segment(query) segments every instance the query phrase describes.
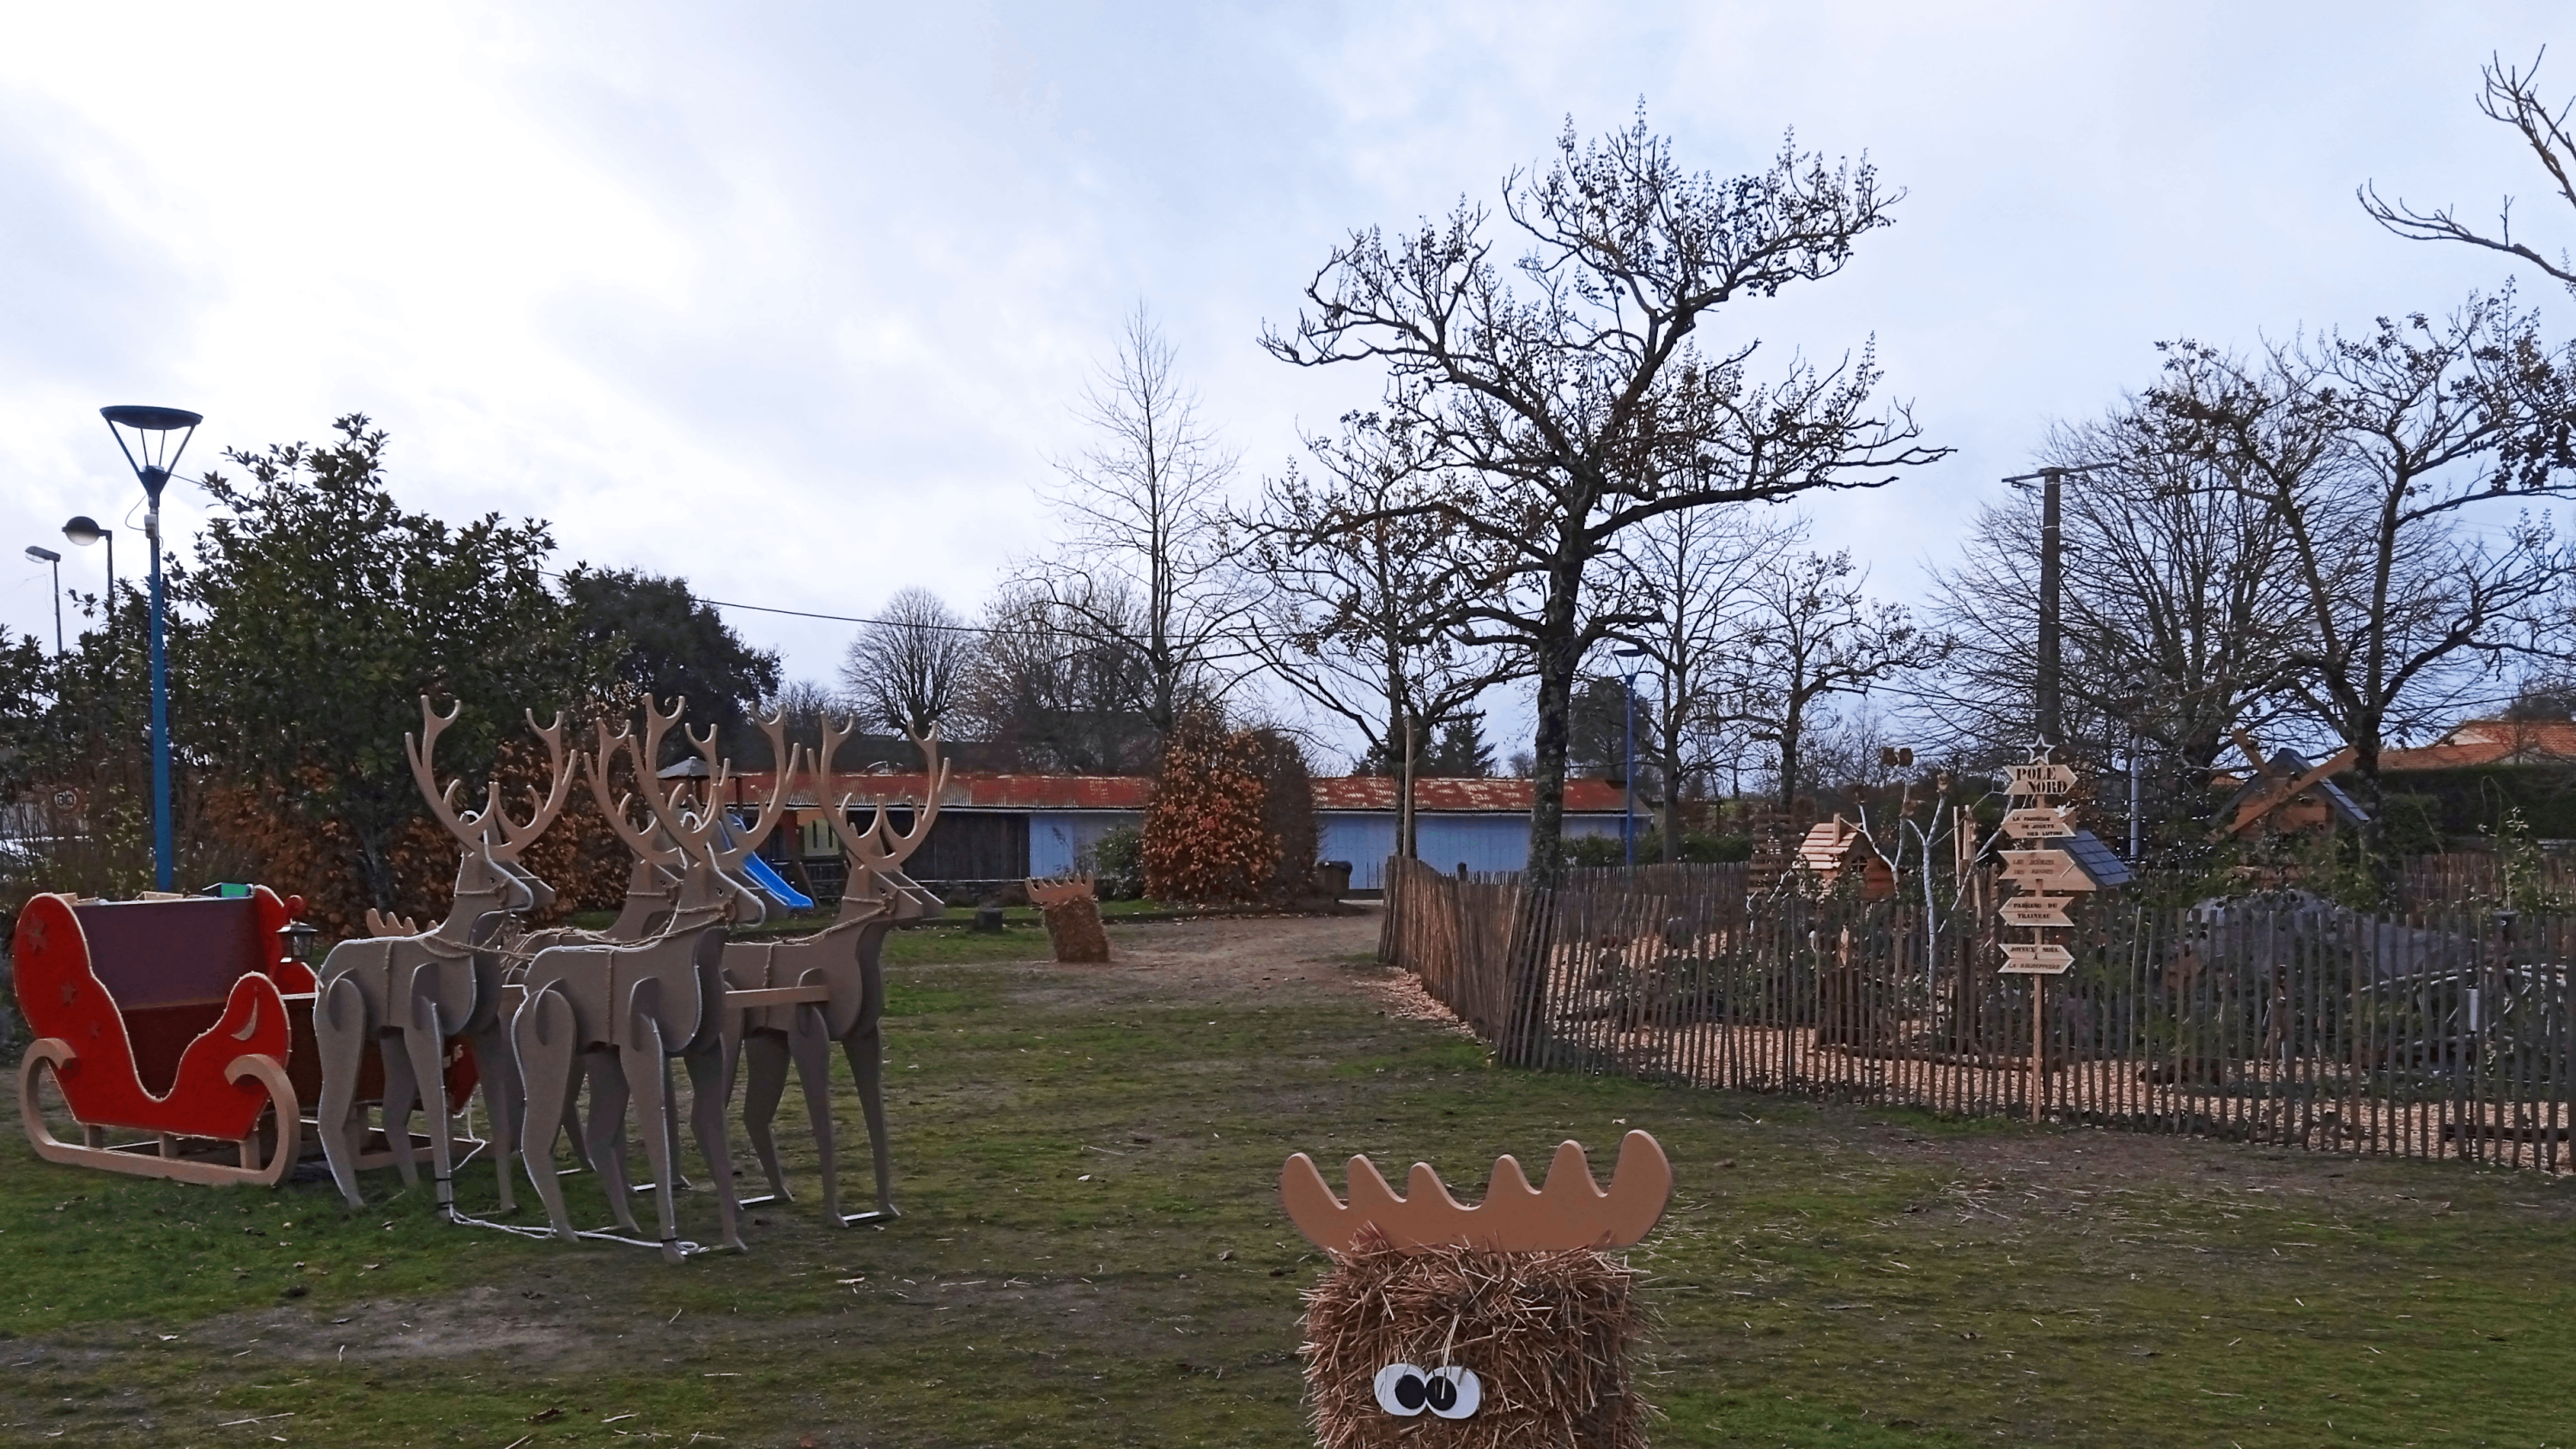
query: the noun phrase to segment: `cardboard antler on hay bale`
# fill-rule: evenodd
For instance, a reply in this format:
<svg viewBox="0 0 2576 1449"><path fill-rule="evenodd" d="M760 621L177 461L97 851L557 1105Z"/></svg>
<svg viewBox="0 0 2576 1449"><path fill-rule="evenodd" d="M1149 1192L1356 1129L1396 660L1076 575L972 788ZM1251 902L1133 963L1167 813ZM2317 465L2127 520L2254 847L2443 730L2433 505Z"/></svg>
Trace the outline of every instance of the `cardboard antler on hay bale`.
<svg viewBox="0 0 2576 1449"><path fill-rule="evenodd" d="M1304 1153L1289 1158L1282 1175L1282 1202L1302 1232L1333 1255L1336 1266L1306 1296L1305 1355L1310 1418L1323 1449L1493 1449L1522 1444L1572 1445L1585 1449L1643 1449L1649 1410L1633 1391L1631 1357L1645 1326L1632 1270L1603 1251L1640 1242L1663 1213L1673 1183L1669 1163L1650 1134L1630 1132L1608 1193L1595 1187L1583 1149L1570 1140L1559 1148L1543 1189L1532 1189L1512 1156L1499 1158L1484 1202L1470 1208L1455 1201L1427 1163L1413 1166L1407 1197L1397 1198L1365 1156L1351 1159L1349 1202L1336 1199Z"/></svg>
<svg viewBox="0 0 2576 1449"><path fill-rule="evenodd" d="M1031 903L1041 910L1057 963L1105 963L1111 958L1091 876L1081 875L1054 879L1030 878L1025 885Z"/></svg>

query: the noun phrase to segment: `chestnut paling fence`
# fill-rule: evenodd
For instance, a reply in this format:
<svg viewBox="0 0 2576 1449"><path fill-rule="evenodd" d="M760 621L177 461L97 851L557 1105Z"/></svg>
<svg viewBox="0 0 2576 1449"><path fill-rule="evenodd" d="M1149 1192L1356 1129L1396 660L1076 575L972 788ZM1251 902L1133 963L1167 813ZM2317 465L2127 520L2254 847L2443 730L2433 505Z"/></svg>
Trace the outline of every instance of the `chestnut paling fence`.
<svg viewBox="0 0 2576 1449"><path fill-rule="evenodd" d="M2576 1167L2569 1140L2576 1083L2576 1003L2568 988L2576 918L2451 907L2380 916L2289 895L2171 910L2089 899L2073 910L2075 966L2039 992L2040 1072L2033 1072L2033 980L2000 972L1992 880L1927 926L1923 904L1750 897L1741 864L1575 872L1556 890L1525 889L1510 877L1463 878L1392 860L1380 959L1412 972L1508 1063L1625 1074L1714 1087L1847 1098L1958 1114L2031 1116L2131 1130L2235 1138L2360 1154L2466 1158L2556 1172Z"/></svg>

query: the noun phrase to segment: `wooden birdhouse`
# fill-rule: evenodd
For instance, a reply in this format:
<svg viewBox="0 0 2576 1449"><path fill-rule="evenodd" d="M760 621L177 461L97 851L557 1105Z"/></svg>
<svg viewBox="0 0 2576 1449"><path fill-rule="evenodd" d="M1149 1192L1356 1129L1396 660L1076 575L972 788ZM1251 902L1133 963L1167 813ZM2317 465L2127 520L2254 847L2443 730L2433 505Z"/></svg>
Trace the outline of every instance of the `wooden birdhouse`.
<svg viewBox="0 0 2576 1449"><path fill-rule="evenodd" d="M1833 889L1848 873L1857 872L1862 899L1872 901L1892 898L1895 887L1894 873L1879 855L1860 826L1839 816L1811 827L1797 851L1797 867L1812 875L1823 889Z"/></svg>

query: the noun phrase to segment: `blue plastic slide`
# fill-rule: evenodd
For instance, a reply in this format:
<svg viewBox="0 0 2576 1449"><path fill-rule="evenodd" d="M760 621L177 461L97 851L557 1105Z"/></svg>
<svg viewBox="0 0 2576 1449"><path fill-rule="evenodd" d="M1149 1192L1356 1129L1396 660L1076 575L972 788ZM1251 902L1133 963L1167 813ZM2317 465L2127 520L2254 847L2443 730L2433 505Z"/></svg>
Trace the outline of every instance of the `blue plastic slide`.
<svg viewBox="0 0 2576 1449"><path fill-rule="evenodd" d="M795 911L815 908L814 900L795 889L763 858L754 853L744 857L744 871L754 884L779 903ZM728 814L727 821L734 831L740 831L746 828L742 821Z"/></svg>

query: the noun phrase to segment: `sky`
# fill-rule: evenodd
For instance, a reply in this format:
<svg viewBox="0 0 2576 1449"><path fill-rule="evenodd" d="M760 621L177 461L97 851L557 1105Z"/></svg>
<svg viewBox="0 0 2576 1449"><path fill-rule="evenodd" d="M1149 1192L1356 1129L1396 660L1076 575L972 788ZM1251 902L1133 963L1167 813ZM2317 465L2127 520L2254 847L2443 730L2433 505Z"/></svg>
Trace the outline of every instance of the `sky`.
<svg viewBox="0 0 2576 1449"><path fill-rule="evenodd" d="M973 612L1010 561L1044 549L1052 465L1089 444L1074 407L1134 306L1150 309L1250 491L1380 381L1358 368L1293 369L1257 347L1347 232L1499 200L1506 175L1541 162L1563 126L1598 135L1644 112L1688 170L1759 171L1782 143L1869 162L1906 197L1840 277L1722 314L1711 340L1758 340L1774 367L1876 347L1885 385L1953 455L1885 490L1819 501L1816 534L1867 562L1883 592L1909 599L2057 420L2090 418L2152 380L2160 338L2236 344L2455 304L2517 276L2508 258L2389 237L2360 212L2358 184L2483 219L2516 194L2518 232L2554 255L2576 229L2513 134L2476 113L2481 64L2526 61L2576 28L2565 4L1369 4L70 6L10 2L0 54L0 543L57 548L66 587L97 589L105 560L60 537L73 513L140 525L140 493L96 409L136 401L204 412L184 475L362 411L390 432L389 482L404 505L459 520L490 511L551 521L558 559L681 575L714 600L862 617L909 585ZM799 678L832 679L852 625L731 608L727 620ZM0 627L52 638L50 574L0 550ZM2565 336L2570 299L2526 270L2521 293ZM167 501L174 548L205 516L192 484ZM2544 92L2576 96L2573 53L2542 67Z"/></svg>

